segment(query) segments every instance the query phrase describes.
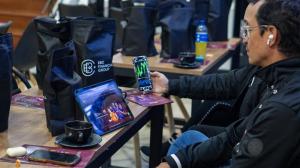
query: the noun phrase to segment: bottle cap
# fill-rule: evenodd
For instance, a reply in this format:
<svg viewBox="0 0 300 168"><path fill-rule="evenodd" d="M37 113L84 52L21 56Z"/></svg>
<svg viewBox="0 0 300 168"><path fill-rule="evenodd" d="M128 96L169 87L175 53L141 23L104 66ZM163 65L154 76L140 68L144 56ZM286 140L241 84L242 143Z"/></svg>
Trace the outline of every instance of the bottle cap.
<svg viewBox="0 0 300 168"><path fill-rule="evenodd" d="M200 22L200 24L206 24L206 20L205 19L201 19Z"/></svg>

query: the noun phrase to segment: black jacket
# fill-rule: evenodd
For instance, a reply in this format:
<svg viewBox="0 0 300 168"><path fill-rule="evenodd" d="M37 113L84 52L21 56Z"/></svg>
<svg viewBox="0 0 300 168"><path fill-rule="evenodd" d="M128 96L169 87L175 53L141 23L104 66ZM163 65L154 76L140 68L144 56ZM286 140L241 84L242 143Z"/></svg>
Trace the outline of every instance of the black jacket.
<svg viewBox="0 0 300 168"><path fill-rule="evenodd" d="M227 74L220 74L197 77L182 77L178 80L170 81L169 85L170 93L181 96L202 99L213 99L220 98L227 99L236 98L236 102L232 111L237 115L238 120L226 128L225 132L211 138L207 141L190 146L182 150L175 154L183 168L194 167L200 168L205 167L214 167L232 158L231 167L253 168L278 167L299 167L300 145L300 63L300 58L291 58L286 60L275 63L265 68L260 68L250 65L242 69L233 71ZM178 167L173 157L167 156L166 159L172 167Z"/></svg>

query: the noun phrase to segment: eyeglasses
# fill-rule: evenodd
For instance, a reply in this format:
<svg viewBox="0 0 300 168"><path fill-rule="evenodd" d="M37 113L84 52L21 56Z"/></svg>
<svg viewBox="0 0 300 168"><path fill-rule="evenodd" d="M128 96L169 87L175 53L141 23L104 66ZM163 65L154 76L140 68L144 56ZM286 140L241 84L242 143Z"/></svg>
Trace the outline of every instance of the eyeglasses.
<svg viewBox="0 0 300 168"><path fill-rule="evenodd" d="M243 40L244 41L248 40L250 35L250 32L257 28L265 28L269 25L250 26L246 25L246 23L242 23L241 27L240 28L240 36Z"/></svg>

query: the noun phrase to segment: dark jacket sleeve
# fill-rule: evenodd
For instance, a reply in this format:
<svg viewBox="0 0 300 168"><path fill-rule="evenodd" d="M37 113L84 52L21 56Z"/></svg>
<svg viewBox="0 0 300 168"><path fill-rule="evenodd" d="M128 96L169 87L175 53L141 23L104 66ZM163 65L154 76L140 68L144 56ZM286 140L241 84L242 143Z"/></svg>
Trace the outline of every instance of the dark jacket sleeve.
<svg viewBox="0 0 300 168"><path fill-rule="evenodd" d="M188 146L188 147L179 151L175 154L181 165L185 168L197 167L201 168L212 167L219 165L227 161L231 158L233 148L235 144L239 142L240 138L243 133L243 127L245 127L244 119L240 119L232 124L226 128L226 131L216 136L212 137L208 140L204 142ZM178 167L172 156L168 156L164 158L170 165L172 167Z"/></svg>
<svg viewBox="0 0 300 168"><path fill-rule="evenodd" d="M172 80L169 81L169 94L174 95L181 97L186 97L194 99L232 99L237 97L240 91L244 85L243 83L247 82L250 75L249 74L256 68L250 65L240 69L231 71L227 73L218 74L214 74L199 76L182 76L178 79Z"/></svg>
<svg viewBox="0 0 300 168"><path fill-rule="evenodd" d="M296 116L296 113L286 106L280 103L272 102L268 102L259 110L251 126L247 128L245 133L241 140L240 144L237 147L237 151L233 155L232 163L232 167L254 168L264 168L269 167L276 168L289 167L286 165L289 159L295 151L297 146L299 142L299 138L300 124L299 117Z"/></svg>
<svg viewBox="0 0 300 168"><path fill-rule="evenodd" d="M286 167L286 162L293 153L299 140L300 122L293 111L280 103L270 103L270 102L250 116L243 120L240 120L228 127L227 131L212 138L202 143L189 146L185 149L181 150L175 154L181 165L186 168L195 167L210 167L218 165L229 159L232 153L231 167L238 168L242 167L245 168L263 168L268 167L277 168ZM165 158L172 167L177 167L172 157L168 156Z"/></svg>

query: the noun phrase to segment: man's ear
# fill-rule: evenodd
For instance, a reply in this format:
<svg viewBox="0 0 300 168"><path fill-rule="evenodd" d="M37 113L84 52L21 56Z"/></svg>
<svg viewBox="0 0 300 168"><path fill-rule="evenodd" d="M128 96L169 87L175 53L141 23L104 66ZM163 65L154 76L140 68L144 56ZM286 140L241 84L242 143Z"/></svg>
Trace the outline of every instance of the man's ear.
<svg viewBox="0 0 300 168"><path fill-rule="evenodd" d="M267 44L270 48L271 47L277 44L278 42L279 44L279 33L278 29L274 26L268 26L267 30L268 31L264 32L268 34L267 41L266 45Z"/></svg>

